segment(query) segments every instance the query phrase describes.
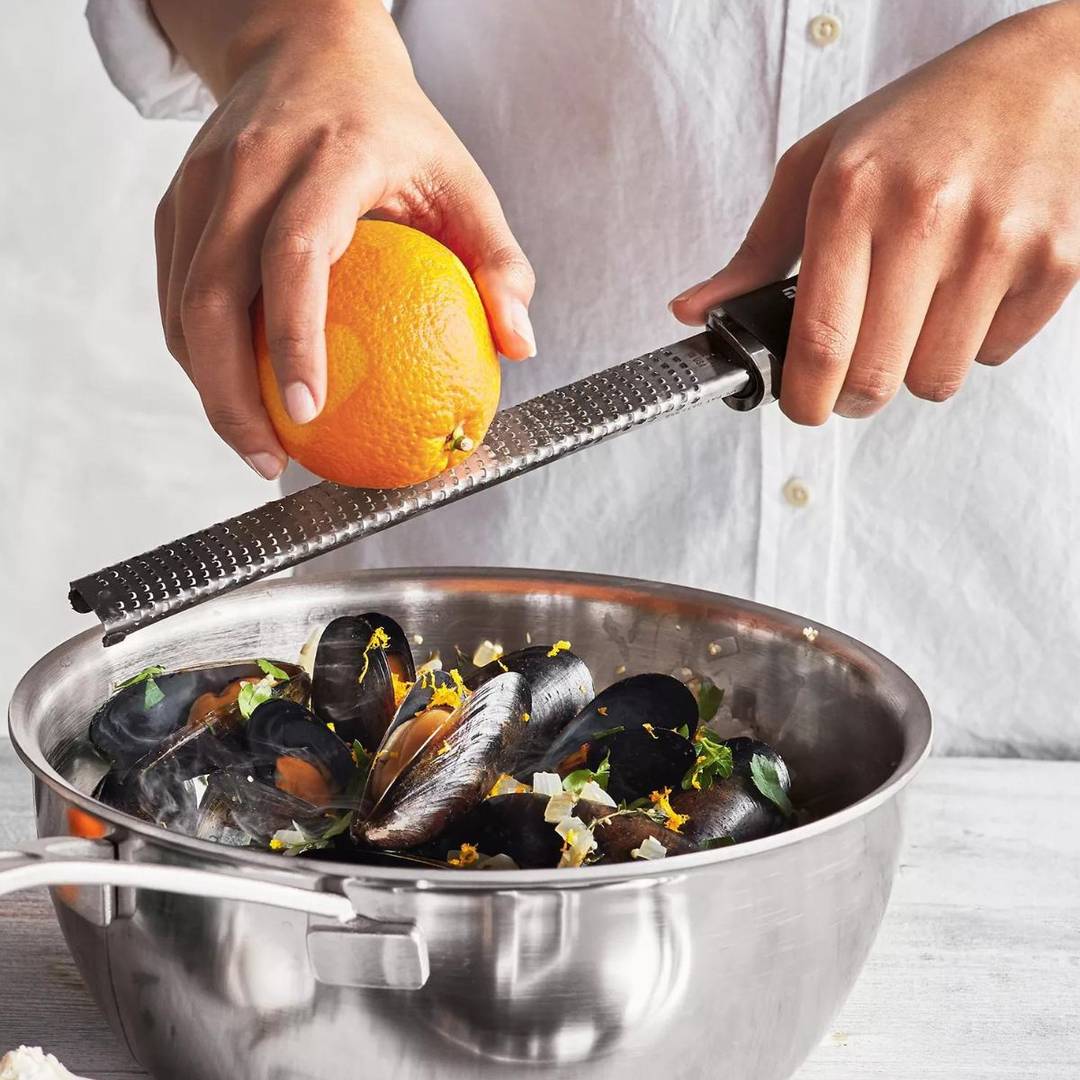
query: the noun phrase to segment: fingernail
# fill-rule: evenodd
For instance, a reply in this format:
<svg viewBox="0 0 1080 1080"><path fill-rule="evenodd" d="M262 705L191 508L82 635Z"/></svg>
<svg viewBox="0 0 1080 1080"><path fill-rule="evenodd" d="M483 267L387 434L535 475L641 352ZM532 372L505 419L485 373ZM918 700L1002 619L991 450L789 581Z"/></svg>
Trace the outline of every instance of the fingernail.
<svg viewBox="0 0 1080 1080"><path fill-rule="evenodd" d="M317 416L318 410L313 396L307 385L300 381L295 381L285 386L283 394L286 409L293 422L300 424L306 424Z"/></svg>
<svg viewBox="0 0 1080 1080"><path fill-rule="evenodd" d="M668 311L673 313L674 306L690 299L705 285L713 279L709 278L694 285L677 296L668 303Z"/></svg>
<svg viewBox="0 0 1080 1080"><path fill-rule="evenodd" d="M258 474L266 480L276 480L283 471L284 466L277 456L269 452L256 452L244 458L248 465Z"/></svg>
<svg viewBox="0 0 1080 1080"><path fill-rule="evenodd" d="M528 356L533 358L536 354L536 345L534 331L525 305L520 300L512 300L510 307L510 320L512 328L517 335L529 348Z"/></svg>

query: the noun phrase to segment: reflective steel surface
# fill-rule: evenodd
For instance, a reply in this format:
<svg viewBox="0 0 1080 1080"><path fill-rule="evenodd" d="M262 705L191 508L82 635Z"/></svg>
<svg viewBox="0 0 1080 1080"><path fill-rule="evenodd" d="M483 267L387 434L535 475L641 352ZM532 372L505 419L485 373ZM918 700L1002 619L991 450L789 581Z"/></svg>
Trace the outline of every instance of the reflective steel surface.
<svg viewBox="0 0 1080 1080"><path fill-rule="evenodd" d="M93 809L113 826L112 849L121 863L202 870L237 879L345 894L357 916L352 922L254 903L125 887L113 890L110 904L91 903L82 886L53 893L65 936L105 1014L141 1062L159 1078L496 1077L523 1063L532 1077L731 1077L735 1080L780 1080L791 1075L822 1035L865 960L887 902L900 844L900 792L928 750L931 718L918 689L892 664L857 642L822 627L813 641L802 633L806 620L719 595L616 579L519 571L378 572L325 583L279 583L251 589L164 622L107 651L88 633L57 649L27 673L12 702L11 729L17 748L38 777L39 832L44 836L64 835L67 805ZM86 798L99 770L84 750L85 723L113 682L153 662L169 666L230 657L294 654L310 629L343 612L384 609L448 657L488 637L511 649L526 640L569 638L603 686L626 672L690 668L708 673L724 688L732 732L750 729L781 747L794 773L793 799L813 819L790 834L671 860L569 871L447 872L288 860L169 835Z"/></svg>

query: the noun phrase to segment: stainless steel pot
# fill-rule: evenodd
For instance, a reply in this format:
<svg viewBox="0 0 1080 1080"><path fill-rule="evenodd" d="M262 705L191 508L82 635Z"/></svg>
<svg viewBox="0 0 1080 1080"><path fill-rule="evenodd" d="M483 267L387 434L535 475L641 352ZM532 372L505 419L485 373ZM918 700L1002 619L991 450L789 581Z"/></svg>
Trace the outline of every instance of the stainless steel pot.
<svg viewBox="0 0 1080 1080"><path fill-rule="evenodd" d="M534 1077L735 1077L743 1080L789 1078L821 1036L861 969L885 909L900 846L900 794L929 749L929 709L915 685L893 664L852 639L824 628L804 635L804 619L719 595L621 579L510 570L374 572L325 583L278 583L248 590L162 623L107 651L89 631L46 656L20 681L9 712L14 745L35 776L40 841L19 851L0 853L0 891L49 884L69 947L105 1015L139 1061L158 1078L469 1078L510 1076L524 1062ZM526 640L570 638L603 686L622 672L690 667L708 673L724 688L735 717L781 748L795 775L794 797L816 820L779 837L676 859L565 871L433 871L292 860L170 834L97 803L87 795L102 770L84 741L88 718L116 681L152 663L176 666L231 657L292 656L312 628L344 612L386 610L446 655L490 637L511 649ZM68 810L90 810L112 830L101 841L70 837Z"/></svg>

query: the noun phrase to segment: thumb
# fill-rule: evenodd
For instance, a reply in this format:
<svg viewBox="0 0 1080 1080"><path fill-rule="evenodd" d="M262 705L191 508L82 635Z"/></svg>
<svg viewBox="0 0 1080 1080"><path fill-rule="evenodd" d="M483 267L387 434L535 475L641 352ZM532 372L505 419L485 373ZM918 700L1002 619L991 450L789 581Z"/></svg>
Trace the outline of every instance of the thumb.
<svg viewBox="0 0 1080 1080"><path fill-rule="evenodd" d="M509 360L522 360L536 355L536 342L528 310L535 287L535 277L531 266L508 225L497 197L477 168L477 176L469 183L467 196L455 201L451 227L440 239L456 253L471 273L485 308L498 351Z"/></svg>
<svg viewBox="0 0 1080 1080"><path fill-rule="evenodd" d="M726 266L711 277L687 289L669 303L669 309L679 321L689 325L702 325L705 321L709 310L726 300L786 276L801 253L811 189L828 145L828 139L820 136L820 129L787 151L778 163L772 183L764 201L739 248Z"/></svg>

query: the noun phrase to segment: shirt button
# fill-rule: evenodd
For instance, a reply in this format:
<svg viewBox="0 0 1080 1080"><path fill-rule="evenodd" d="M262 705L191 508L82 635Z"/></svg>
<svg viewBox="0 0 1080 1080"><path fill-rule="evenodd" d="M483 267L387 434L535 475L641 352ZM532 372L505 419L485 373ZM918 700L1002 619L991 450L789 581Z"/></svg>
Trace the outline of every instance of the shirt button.
<svg viewBox="0 0 1080 1080"><path fill-rule="evenodd" d="M839 19L832 15L823 14L815 17L809 23L809 34L811 39L816 45L824 47L836 41L840 37L841 25Z"/></svg>
<svg viewBox="0 0 1080 1080"><path fill-rule="evenodd" d="M791 477L784 485L782 491L785 499L791 506L801 508L808 504L810 497L809 487L800 479Z"/></svg>

